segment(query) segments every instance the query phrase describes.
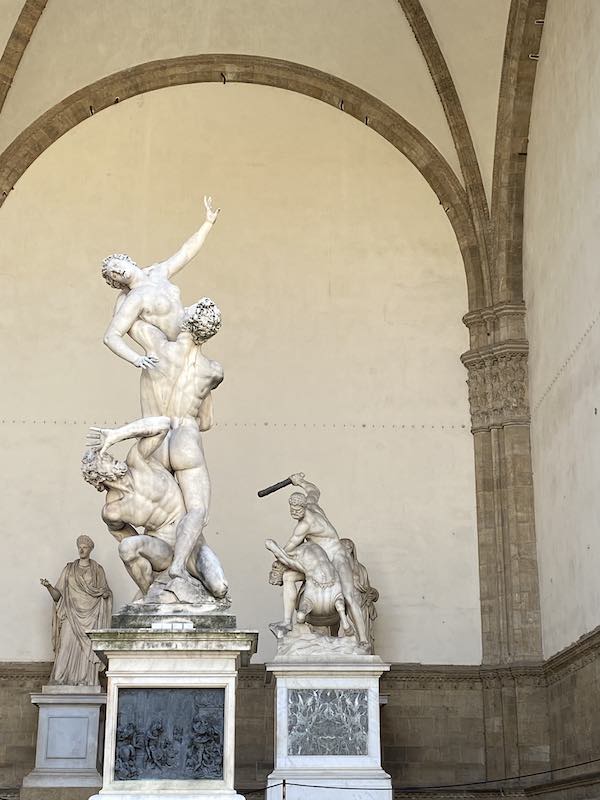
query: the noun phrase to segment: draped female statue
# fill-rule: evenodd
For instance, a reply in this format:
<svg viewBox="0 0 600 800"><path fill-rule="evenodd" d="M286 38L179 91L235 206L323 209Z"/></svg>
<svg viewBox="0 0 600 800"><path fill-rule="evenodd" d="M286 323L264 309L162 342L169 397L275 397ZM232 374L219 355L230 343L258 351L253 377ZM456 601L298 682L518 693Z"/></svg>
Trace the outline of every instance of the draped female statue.
<svg viewBox="0 0 600 800"><path fill-rule="evenodd" d="M79 558L65 566L55 586L43 577L40 582L48 591L55 602L52 627L52 640L55 658L49 684L97 686L99 661L92 649L87 631L109 627L112 610L112 595L102 566L89 557L95 543L89 536L81 535L77 540Z"/></svg>

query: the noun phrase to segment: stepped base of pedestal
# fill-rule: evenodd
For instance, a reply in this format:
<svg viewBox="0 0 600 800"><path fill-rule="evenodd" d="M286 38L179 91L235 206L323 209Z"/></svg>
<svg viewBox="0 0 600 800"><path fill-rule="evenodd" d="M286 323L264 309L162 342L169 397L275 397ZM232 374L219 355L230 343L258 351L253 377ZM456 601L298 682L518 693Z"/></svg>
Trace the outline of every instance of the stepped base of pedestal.
<svg viewBox="0 0 600 800"><path fill-rule="evenodd" d="M301 770L296 773L290 770L283 772L275 771L269 775L266 800L338 800L392 800L392 786L390 776L382 770L358 770L353 774L352 770L345 771L326 769L320 770L316 769L311 771ZM283 782L285 778L285 795L283 791Z"/></svg>
<svg viewBox="0 0 600 800"><path fill-rule="evenodd" d="M114 791L104 791L89 798L89 800L167 800L209 800L246 800L243 796L229 790L205 790L198 789L185 792L171 791L163 791L159 790L151 792L142 791L138 793L126 792L122 793Z"/></svg>
<svg viewBox="0 0 600 800"><path fill-rule="evenodd" d="M54 788L46 787L22 787L19 794L19 800L88 800L91 791L90 787L67 787L63 786Z"/></svg>
<svg viewBox="0 0 600 800"><path fill-rule="evenodd" d="M62 770L55 768L50 769L35 769L23 779L23 788L36 788L41 787L45 788L62 787L100 787L102 784L102 778L96 769L81 770L73 769L66 769Z"/></svg>

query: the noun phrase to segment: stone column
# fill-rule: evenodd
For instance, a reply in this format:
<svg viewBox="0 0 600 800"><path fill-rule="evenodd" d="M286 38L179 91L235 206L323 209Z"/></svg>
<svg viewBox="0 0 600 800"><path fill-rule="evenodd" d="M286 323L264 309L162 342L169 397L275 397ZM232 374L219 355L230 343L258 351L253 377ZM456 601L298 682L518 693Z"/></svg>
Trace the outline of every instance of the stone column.
<svg viewBox="0 0 600 800"><path fill-rule="evenodd" d="M515 664L540 661L542 657L541 629L530 444L528 385L528 345L525 329L525 305L506 303L468 313L463 319L470 332L471 349L461 357L467 370L473 435L474 439L482 626L483 664Z"/></svg>

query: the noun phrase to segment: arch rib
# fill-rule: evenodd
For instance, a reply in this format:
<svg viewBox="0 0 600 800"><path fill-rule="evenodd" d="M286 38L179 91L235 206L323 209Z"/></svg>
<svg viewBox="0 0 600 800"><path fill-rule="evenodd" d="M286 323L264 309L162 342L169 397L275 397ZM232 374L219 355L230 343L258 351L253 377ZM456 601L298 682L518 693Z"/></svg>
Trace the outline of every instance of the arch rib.
<svg viewBox="0 0 600 800"><path fill-rule="evenodd" d="M306 66L277 59L245 55L202 54L144 63L107 76L75 92L48 110L23 131L8 147L0 157L0 206L26 170L44 150L66 132L96 113L118 102L149 91L172 86L203 82L234 82L265 85L285 89L312 97L342 110L378 133L410 160L428 182L445 210L455 232L465 266L470 310L487 305L488 301L479 248L466 193L449 164L427 138L399 114L375 97L342 79Z"/></svg>

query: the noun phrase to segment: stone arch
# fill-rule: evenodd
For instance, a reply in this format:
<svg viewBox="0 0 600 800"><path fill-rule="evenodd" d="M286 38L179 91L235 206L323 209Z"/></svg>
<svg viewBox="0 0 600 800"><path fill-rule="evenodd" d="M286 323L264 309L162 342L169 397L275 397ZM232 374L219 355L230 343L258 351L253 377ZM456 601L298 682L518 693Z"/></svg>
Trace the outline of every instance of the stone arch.
<svg viewBox="0 0 600 800"><path fill-rule="evenodd" d="M297 92L325 102L354 117L383 137L411 161L435 192L453 227L465 265L469 310L485 307L490 304L490 284L485 260L480 252L467 195L451 167L431 142L404 118L380 100L350 83L324 72L299 64L277 59L246 55L203 54L148 62L112 74L78 90L48 110L24 130L0 156L0 205L26 169L58 138L91 115L126 99L152 90L185 84L204 82L236 82L271 86Z"/></svg>

